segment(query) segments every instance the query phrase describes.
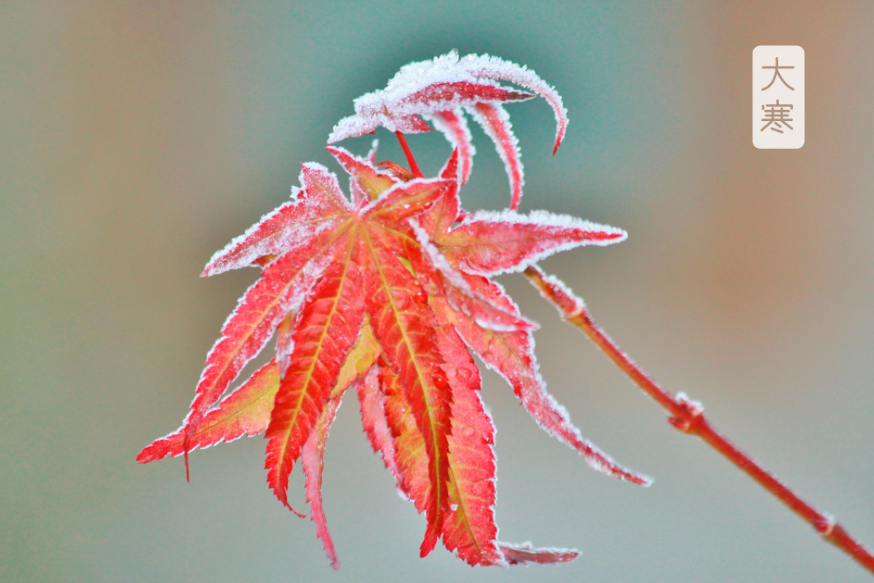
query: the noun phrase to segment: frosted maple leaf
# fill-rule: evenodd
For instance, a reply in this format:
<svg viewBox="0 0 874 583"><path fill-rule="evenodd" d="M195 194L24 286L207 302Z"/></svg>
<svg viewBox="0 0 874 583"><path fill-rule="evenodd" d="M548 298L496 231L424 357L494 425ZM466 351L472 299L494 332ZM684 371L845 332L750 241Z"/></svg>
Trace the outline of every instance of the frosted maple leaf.
<svg viewBox="0 0 874 583"><path fill-rule="evenodd" d="M650 480L623 467L582 437L566 412L547 392L534 357L533 324L491 277L520 270L553 253L583 245L608 245L626 238L622 230L540 210L524 215L514 211L462 213L457 193L464 180L463 144L458 145L437 178L424 178L396 165L375 165L375 149L364 159L341 148L327 148L350 177L350 199L345 197L333 172L316 163L305 163L291 201L274 210L212 258L203 272L204 277L251 265L264 269L222 327L221 336L209 354L189 412L180 429L145 448L137 458L142 464L169 456L186 456L192 450L264 432L268 441L266 456L267 481L277 498L293 512L286 495L293 464L301 463L311 515L332 566L340 566L327 526L321 495L323 455L330 427L340 403L349 389L357 393L364 429L372 446L393 473L398 490L426 515L427 527L419 552L425 557L439 541L471 565L565 562L579 554L568 549L541 549L498 542L494 517L495 485L494 425L480 398L481 377L471 351L506 378L532 417L548 432L577 450L589 465L605 474L645 486ZM379 123L391 127L397 115L428 113L437 120L444 104L497 107L497 102L515 94L510 90L442 74L411 89L417 107L384 107ZM229 387L275 334L276 356L223 398ZM451 55L434 60L436 69L453 62L475 78L487 76L489 58L459 59Z"/></svg>
<svg viewBox="0 0 874 583"><path fill-rule="evenodd" d="M471 172L474 149L464 113L468 113L494 142L507 171L511 187L511 209L517 209L521 199L524 178L519 149L506 111L500 103L530 100L534 95L498 85L492 80L502 80L518 84L543 97L553 109L557 125L553 154L557 151L564 137L568 122L567 113L559 94L530 69L490 55L470 55L460 58L455 50L434 59L405 65L389 82L386 88L363 95L354 101L355 114L340 120L329 137L329 144L348 138L371 133L381 126L393 132L408 134L427 132L432 130L422 118L427 118L458 149L460 180L462 185L466 183Z"/></svg>

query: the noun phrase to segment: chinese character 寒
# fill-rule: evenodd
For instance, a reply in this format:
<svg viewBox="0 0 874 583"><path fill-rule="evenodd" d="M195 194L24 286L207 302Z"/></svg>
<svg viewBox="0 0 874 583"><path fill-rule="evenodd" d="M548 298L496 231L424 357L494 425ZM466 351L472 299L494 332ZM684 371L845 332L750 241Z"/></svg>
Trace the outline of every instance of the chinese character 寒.
<svg viewBox="0 0 874 583"><path fill-rule="evenodd" d="M793 105L789 104L781 104L777 98L776 103L772 104L762 105L762 108L765 112L765 116L760 120L768 122L759 131L763 131L773 124L770 130L780 133L784 133L780 128L784 125L791 130L794 129L788 122L794 121L789 115Z"/></svg>

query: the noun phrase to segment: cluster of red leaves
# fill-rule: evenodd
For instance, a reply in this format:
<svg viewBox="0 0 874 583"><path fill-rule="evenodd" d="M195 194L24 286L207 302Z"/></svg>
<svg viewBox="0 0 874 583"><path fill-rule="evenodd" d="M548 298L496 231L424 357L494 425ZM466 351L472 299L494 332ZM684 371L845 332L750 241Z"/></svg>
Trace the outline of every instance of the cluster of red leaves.
<svg viewBox="0 0 874 583"><path fill-rule="evenodd" d="M471 351L506 378L527 410L544 429L577 450L590 465L603 473L643 485L649 480L622 467L582 437L564 410L546 391L533 353L533 325L490 276L519 270L552 253L582 245L606 245L626 238L619 229L540 211L522 215L514 211L465 213L459 207L458 191L470 174L472 150L462 111L470 111L494 139L508 164L515 208L521 195L521 166L515 141L501 103L532 96L487 81L499 77L528 87L549 99L559 120L558 146L567 123L559 96L529 70L490 57L458 57L452 54L424 63L409 65L385 89L356 100L356 115L339 123L330 141L371 132L381 125L395 131L425 131L424 114L457 146L437 178L422 178L394 164L375 164L375 149L364 159L341 148L327 148L350 177L351 200L345 197L333 172L315 163L305 163L291 200L268 215L212 258L203 273L204 277L247 266L262 267L261 277L242 297L209 354L190 411L180 429L148 446L138 457L140 463L185 454L194 449L266 432L268 485L288 509L287 488L292 466L300 460L313 521L333 567L339 566L325 520L321 496L323 455L330 426L347 389L357 392L364 428L371 444L395 476L398 489L426 515L427 527L420 553L425 556L441 537L445 546L471 565L566 562L578 556L574 550L540 549L498 542L493 510L495 499L494 426L480 399L480 375ZM276 356L221 400L232 383L275 333Z"/></svg>

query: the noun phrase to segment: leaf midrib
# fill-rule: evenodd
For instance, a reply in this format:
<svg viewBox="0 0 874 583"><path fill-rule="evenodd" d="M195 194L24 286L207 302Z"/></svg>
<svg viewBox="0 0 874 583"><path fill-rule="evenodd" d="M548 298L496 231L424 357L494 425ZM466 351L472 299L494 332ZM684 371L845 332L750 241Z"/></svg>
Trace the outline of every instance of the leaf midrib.
<svg viewBox="0 0 874 583"><path fill-rule="evenodd" d="M314 355L308 368L305 373L305 380L301 387L300 395L295 405L285 433L279 459L282 464L289 445L291 430L295 425L301 410L301 405L310 392L304 389L310 386L314 369L319 361L317 357L321 352L323 343L327 336L327 332L337 312L347 279L352 254L355 248L358 234L356 229L350 235L349 246L346 253L343 270L339 277L340 282L335 297L325 324L322 328L316 350L312 354Z"/></svg>
<svg viewBox="0 0 874 583"><path fill-rule="evenodd" d="M265 309L261 310L256 321L249 326L247 333L241 336L239 341L233 347L233 351L229 351L229 357L224 358L224 363L211 386L214 387L220 379L224 376L234 360L234 356L238 354L241 348L249 341L256 330L285 294L288 289L294 282L297 275L303 271L306 266L319 257L330 247L347 231L351 222L351 217L347 223L337 228L333 236L314 254L312 258L299 269L295 275L285 282L280 292L275 294L273 298Z"/></svg>
<svg viewBox="0 0 874 583"><path fill-rule="evenodd" d="M419 366L404 326L400 325L399 313L381 264L376 255L369 233L365 230L363 234L365 240L376 270L380 278L396 321L401 332L402 338L410 356L419 378L424 379L425 377ZM440 450L437 435L435 419L433 413L434 408L423 385L422 391L426 404L431 434L430 439L436 457L431 461L434 465L438 483L431 486L435 489L436 499L436 512L438 516L441 512L440 503L444 486L439 480Z"/></svg>

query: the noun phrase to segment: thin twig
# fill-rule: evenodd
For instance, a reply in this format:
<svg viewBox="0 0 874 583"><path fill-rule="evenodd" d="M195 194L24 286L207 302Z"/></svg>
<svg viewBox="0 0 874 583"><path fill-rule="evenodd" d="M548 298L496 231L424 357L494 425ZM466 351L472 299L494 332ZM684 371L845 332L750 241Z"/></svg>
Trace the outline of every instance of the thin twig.
<svg viewBox="0 0 874 583"><path fill-rule="evenodd" d="M858 542L831 516L816 509L781 482L776 476L735 445L713 427L705 417L701 403L690 400L683 392L673 396L655 382L623 352L618 346L592 319L583 301L577 297L558 279L545 273L536 266L530 266L524 273L545 298L555 305L564 319L579 328L647 394L670 413L669 422L676 428L685 433L698 436L771 493L813 527L824 539L838 547L855 559L863 567L874 574L874 555Z"/></svg>
<svg viewBox="0 0 874 583"><path fill-rule="evenodd" d="M410 170L415 178L422 178L423 175L417 165L414 157L411 151L403 133L397 130L395 133L398 139L410 166Z"/></svg>

